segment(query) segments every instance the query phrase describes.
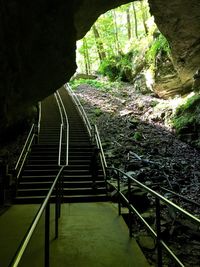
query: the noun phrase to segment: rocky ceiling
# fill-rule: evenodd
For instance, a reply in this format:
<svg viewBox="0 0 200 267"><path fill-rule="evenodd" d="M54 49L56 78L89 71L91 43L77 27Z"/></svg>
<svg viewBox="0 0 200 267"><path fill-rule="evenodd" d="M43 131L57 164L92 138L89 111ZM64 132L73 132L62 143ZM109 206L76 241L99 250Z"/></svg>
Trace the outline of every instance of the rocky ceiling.
<svg viewBox="0 0 200 267"><path fill-rule="evenodd" d="M71 1L61 0L55 1L37 0L33 1L21 0L2 0L0 3L0 131L5 128L23 118L26 111L34 104L50 94L71 78L76 69L75 57L76 41L85 35L97 18L101 14L108 10L131 1L127 0L77 0ZM180 82L183 87L190 87L194 74L200 67L200 4L199 0L170 0L166 1L160 0L149 0L151 11L159 28L168 39L172 48L174 62L180 77Z"/></svg>

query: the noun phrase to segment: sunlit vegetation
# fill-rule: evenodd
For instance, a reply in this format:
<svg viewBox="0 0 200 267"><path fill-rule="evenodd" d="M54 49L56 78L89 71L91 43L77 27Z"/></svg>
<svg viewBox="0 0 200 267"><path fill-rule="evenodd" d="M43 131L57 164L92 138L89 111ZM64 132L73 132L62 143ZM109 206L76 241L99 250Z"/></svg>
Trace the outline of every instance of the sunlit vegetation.
<svg viewBox="0 0 200 267"><path fill-rule="evenodd" d="M77 43L77 54L78 72L89 74L100 74L107 77L112 81L122 81L134 83L137 75L141 73L146 81L146 86L151 89L156 70L156 57L163 52L168 57L170 57L170 48L166 39L159 31L155 25L153 16L150 14L147 0L143 1L133 2L122 6L116 9L111 10L104 14L98 19L84 38Z"/></svg>
<svg viewBox="0 0 200 267"><path fill-rule="evenodd" d="M177 73L173 63L170 46L165 36L159 31L149 10L148 2L145 0L130 3L109 11L102 15L98 19L84 38L77 43L77 64L78 66L77 73L86 75L85 79L73 79L71 82L72 87L75 88L83 83L102 91L112 93L112 88L120 88L122 82L127 82L132 84L135 91L144 94L148 94L153 92L157 92L157 88L165 88L166 81L169 82L176 77ZM184 104L185 99L178 95L172 103L170 115L167 119L167 124L174 128L179 135L186 135L189 133L199 131L200 127L200 98L197 93L195 96L188 98L188 101ZM154 100L151 105L159 112L162 108L160 104ZM137 133L132 137L136 140L140 140L143 136ZM170 85L174 86L173 81L169 86L169 93L171 90ZM102 112L96 111L97 116ZM199 139L193 135L194 140ZM92 74L94 79L89 79ZM196 90L198 94L199 86ZM181 103L181 106L176 110Z"/></svg>
<svg viewBox="0 0 200 267"><path fill-rule="evenodd" d="M122 86L121 83L117 82L112 82L112 83L108 81L101 79L102 80L92 79L86 79L80 78L78 79L72 79L70 82L70 84L73 90L74 89L78 87L78 86L82 84L86 84L91 86L99 90L104 91L110 91L113 87L118 88L120 88Z"/></svg>

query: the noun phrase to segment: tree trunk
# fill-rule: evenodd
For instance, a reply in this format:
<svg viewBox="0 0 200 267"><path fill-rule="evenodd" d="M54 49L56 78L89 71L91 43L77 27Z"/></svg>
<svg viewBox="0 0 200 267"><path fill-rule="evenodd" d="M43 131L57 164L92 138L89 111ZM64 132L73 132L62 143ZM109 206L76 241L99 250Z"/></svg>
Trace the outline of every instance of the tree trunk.
<svg viewBox="0 0 200 267"><path fill-rule="evenodd" d="M133 1L132 5L134 14L134 24L135 28L134 26L135 31L135 35L137 39L138 37L138 32L137 19L136 11L135 6Z"/></svg>
<svg viewBox="0 0 200 267"><path fill-rule="evenodd" d="M118 34L117 21L116 14L114 10L112 11L113 17L113 19L115 31L115 40L116 54L119 55L121 51L120 47Z"/></svg>
<svg viewBox="0 0 200 267"><path fill-rule="evenodd" d="M99 57L101 63L106 57L106 54L104 48L103 43L101 39L97 28L95 24L94 24L92 28L96 44L97 48L97 50Z"/></svg>
<svg viewBox="0 0 200 267"><path fill-rule="evenodd" d="M84 54L84 61L86 74L89 75L91 72L90 60L88 51L88 47L86 38L83 38L83 46L84 50L83 48Z"/></svg>
<svg viewBox="0 0 200 267"><path fill-rule="evenodd" d="M130 11L129 6L126 11L127 22L127 26L128 38L130 41L131 37L131 24L130 15Z"/></svg>
<svg viewBox="0 0 200 267"><path fill-rule="evenodd" d="M146 36L148 33L148 29L146 23L147 18L145 8L143 2L144 1L140 1L141 10L142 14L142 20L145 32Z"/></svg>

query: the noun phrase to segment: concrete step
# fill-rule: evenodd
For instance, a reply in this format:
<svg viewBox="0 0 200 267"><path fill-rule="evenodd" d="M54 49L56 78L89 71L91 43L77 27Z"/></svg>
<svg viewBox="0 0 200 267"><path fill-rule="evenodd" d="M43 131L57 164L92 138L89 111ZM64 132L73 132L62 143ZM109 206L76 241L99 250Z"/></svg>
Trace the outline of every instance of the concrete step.
<svg viewBox="0 0 200 267"><path fill-rule="evenodd" d="M92 194L90 195L74 195L68 196L70 195L64 195L62 199L62 202L67 203L73 203L92 202L102 202L109 201L110 199L110 197L105 194ZM14 201L15 204L37 204L42 203L46 196L44 195L42 196L31 196L23 197L25 196L16 197ZM52 203L56 202L55 201L55 195L52 195L51 200Z"/></svg>

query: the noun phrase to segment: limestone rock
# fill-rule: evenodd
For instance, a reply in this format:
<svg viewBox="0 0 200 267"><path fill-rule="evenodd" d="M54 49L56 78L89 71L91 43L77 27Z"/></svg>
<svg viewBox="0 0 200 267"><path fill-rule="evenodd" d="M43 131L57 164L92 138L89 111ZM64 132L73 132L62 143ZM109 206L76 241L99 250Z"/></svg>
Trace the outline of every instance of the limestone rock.
<svg viewBox="0 0 200 267"><path fill-rule="evenodd" d="M200 18L199 14L200 10L200 4L198 0L176 0L178 1L171 0L167 1L157 0L149 0L150 8L151 12L155 17L155 21L161 32L165 35L169 42L172 50L173 57L173 61L180 79L180 85L185 88L191 88L192 83L195 72L199 69L200 61Z"/></svg>

